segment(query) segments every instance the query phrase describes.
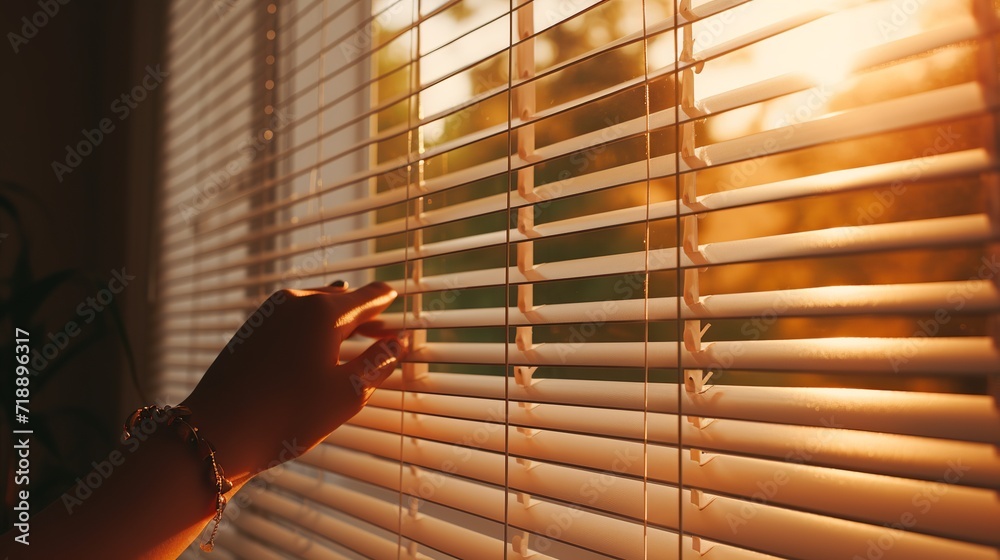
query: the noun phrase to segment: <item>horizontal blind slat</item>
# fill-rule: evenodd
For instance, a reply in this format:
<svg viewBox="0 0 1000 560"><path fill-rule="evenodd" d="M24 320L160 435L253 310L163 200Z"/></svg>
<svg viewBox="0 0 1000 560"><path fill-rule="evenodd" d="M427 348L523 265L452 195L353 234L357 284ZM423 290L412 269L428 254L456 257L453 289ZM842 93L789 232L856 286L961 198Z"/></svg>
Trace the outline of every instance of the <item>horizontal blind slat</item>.
<svg viewBox="0 0 1000 560"><path fill-rule="evenodd" d="M879 525L879 520L893 518L919 504L919 519L911 529L928 534L997 546L1000 538L992 529L991 520L1000 514L1000 505L991 500L992 492L952 484L945 493L937 492L938 481L927 482L804 465L800 461L782 462L715 453L703 464L686 457L682 462L685 486L758 500L762 494L768 503ZM508 481L512 490L546 498L593 507L638 519L643 519L644 490L641 479L629 479L535 460L526 466L511 457L508 461ZM398 470L399 466L388 461L325 445L304 457L309 464L398 491L399 477L372 477L371 472ZM454 507L479 491L472 492L471 482L463 482L441 472L451 471L453 462L438 464L438 471L403 468L406 492ZM662 526L676 528L676 517L671 517L672 507L650 511L650 520ZM941 476L960 483L965 468L959 464L955 471L946 460L942 465ZM463 508L501 521L503 512L483 508L496 501L495 497L487 503ZM651 503L664 505L677 501L676 495L669 499L651 482ZM935 496L934 508L927 508L928 500L914 504L914 496ZM980 512L974 520L965 519L963 514L970 510ZM854 490L846 494L842 489L849 486Z"/></svg>
<svg viewBox="0 0 1000 560"><path fill-rule="evenodd" d="M823 117L702 147L696 150L696 155L710 166L744 160L757 149L763 145L767 153L782 153L806 147L945 121L959 119L980 114L989 109L981 85L976 83L965 83L924 92L893 100L878 102L856 109L828 115Z"/></svg>
<svg viewBox="0 0 1000 560"><path fill-rule="evenodd" d="M940 457L949 457L959 464L968 465L971 471L963 480L963 484L1000 489L1000 460L994 456L995 445L846 430L841 428L834 415L823 418L822 427L770 424L764 429L760 423L738 420L719 419L700 429L689 422L681 422L683 445L700 449L780 459L802 457L811 464L928 480L940 478ZM651 418L648 427L635 415L631 435L627 426L609 430L613 435L608 437L559 431L567 422L548 422L557 429L535 429L545 421L533 420L535 427L527 431L513 426L504 431L503 425L438 417L408 412L406 423L400 426L401 416L388 410L373 409L364 411L350 421L351 425L388 433L399 432L405 437L449 443L466 442L484 450L501 453L506 449L515 456L616 471L616 458L642 456L642 429L652 432L645 453L677 453L654 444L659 433L667 444L677 444L676 420ZM669 468L658 466L650 470L649 477L669 481ZM634 464L619 471L634 476L642 476L642 469ZM590 451L599 451L599 457L590 457ZM618 439L633 436L633 441Z"/></svg>
<svg viewBox="0 0 1000 560"><path fill-rule="evenodd" d="M904 535L893 533L884 526L875 526L777 508L767 504L751 504L751 520L745 520L743 516L747 503L718 495L706 508L699 510L689 499L681 499L685 512L685 524L693 532L736 545L785 557L808 558L819 560L840 560L844 558L865 557L872 544L889 535L891 545L887 548L874 544L876 550L883 552L885 560L936 560L947 556L972 560L996 560L999 554L996 548L983 546L909 532ZM739 521L747 521L747 526L742 530ZM797 534L800 538L787 538Z"/></svg>
<svg viewBox="0 0 1000 560"><path fill-rule="evenodd" d="M347 557L315 545L307 536L282 526L251 512L241 512L241 515L233 522L242 532L263 540L276 546L291 556L305 560L348 560Z"/></svg>
<svg viewBox="0 0 1000 560"><path fill-rule="evenodd" d="M987 108L980 89L976 83L967 83L911 95L905 98L879 102L860 108L736 139L698 148L697 154L708 166L738 161L753 153L756 146L770 146L766 153L776 154L813 145L900 129L947 119L955 119L982 111ZM620 138L627 134L641 132L645 119L638 119L625 123L615 123L613 127L600 130L538 150L538 157L550 157L593 146L595 137L606 143L609 133L611 138ZM506 158L471 166L459 171L423 181L420 186L429 193L436 192L504 172L509 168ZM656 176L673 174L671 158L656 158ZM584 179L595 179L605 174L599 172L579 178L571 178L561 183L571 187ZM629 177L627 165L614 171L623 178ZM515 157L512 164L514 169L530 164ZM337 182L331 189L354 182L358 179ZM662 118L670 118L674 110L662 112ZM276 204L279 208L290 204L282 200ZM625 180L641 180L640 176ZM673 124L664 120L663 125Z"/></svg>
<svg viewBox="0 0 1000 560"><path fill-rule="evenodd" d="M790 180L772 184L713 193L699 198L699 205L708 211L823 193L840 192L869 185L887 183L910 176L912 160L905 161ZM413 228L441 223L437 211L431 211L418 218L394 221L330 236L314 244L268 252L226 262L202 269L198 274L209 274L269 261L276 258L321 250L338 243L371 238L375 236L401 231L408 225ZM937 156L927 161L927 170L922 173L921 180L932 181L962 173L985 171L990 165L988 156L981 149ZM627 222L626 212L645 218L647 212L645 208L623 211L605 213L607 220L601 220L602 215L593 216L585 220L566 220L536 227L536 232L558 234L599 228L611 223ZM647 213L651 219L669 218L674 215L674 202L652 204ZM257 233L205 249L204 253L235 247L248 240L259 238ZM193 272L173 274L168 273L163 280L168 284L195 277ZM379 196L378 204L400 201L401 191L390 191ZM512 240L524 240L524 235L513 228L508 233ZM682 206L682 215L687 215L692 209ZM490 207L491 212L500 209L498 197L496 208ZM450 209L440 212L448 214Z"/></svg>
<svg viewBox="0 0 1000 560"><path fill-rule="evenodd" d="M390 541L331 516L320 516L306 504L264 489L250 488L247 493L253 507L285 518L299 526L331 540L338 544L365 556L373 558L382 558L395 557L398 552L402 558L416 558L420 560L430 560L427 556L420 554L414 557L401 550L396 541Z"/></svg>
<svg viewBox="0 0 1000 560"><path fill-rule="evenodd" d="M683 392L683 411L701 416L818 426L822 425L821 418L829 413L848 428L988 443L1000 438L1000 413L989 396L934 394L927 393L812 387L767 387L716 385L709 388L705 398ZM390 376L382 387L387 391L407 391L431 395L452 395L504 400L506 393L513 402L569 404L578 406L672 413L679 412L675 385L653 385L648 388L636 383L592 380L535 379L529 388L518 385L514 380L498 377L432 372L422 379L406 381L399 375ZM977 430L967 430L967 426L978 426Z"/></svg>
<svg viewBox="0 0 1000 560"><path fill-rule="evenodd" d="M677 319L679 308L681 319L711 319L753 317L773 313L783 317L808 316L888 314L933 314L949 294L955 294L963 285L971 295L961 310L971 313L1000 310L1000 289L987 280L969 280L960 282L816 287L775 291L701 296L692 306L671 297L615 301L536 305L531 311L523 312L515 307L501 308L448 309L426 313L387 313L380 316L387 329L421 329L474 327L511 325L518 326L572 323L635 321L661 321Z"/></svg>
<svg viewBox="0 0 1000 560"><path fill-rule="evenodd" d="M986 215L973 215L902 222L844 227L704 244L694 253L681 252L681 266L687 268L777 259L812 258L857 253L947 246L989 242L997 237ZM389 285L401 293L456 290L496 285L585 278L615 274L633 274L645 271L673 270L677 265L676 248L656 248L647 252L622 253L604 256L540 263L526 273L513 266L507 269L482 269L445 275L430 275L414 280L388 281ZM346 265L340 270L348 270L352 265Z"/></svg>
<svg viewBox="0 0 1000 560"><path fill-rule="evenodd" d="M220 531L217 540L217 548L225 554L231 552L237 554L237 558L251 558L263 560L287 560L287 557L280 555L271 548L254 539L251 535L234 531Z"/></svg>
<svg viewBox="0 0 1000 560"><path fill-rule="evenodd" d="M797 461L776 462L731 455L716 455L704 465L688 459L683 462L682 468L686 485L715 493L791 507L795 509L882 526L885 520L897 520L908 510L916 517L910 527L912 531L998 547L1000 537L992 530L991 522L1000 512L1000 505L990 498L991 491L949 484L945 493L939 491L944 476L961 483L961 471L952 471L946 460L942 462L939 477L933 481L921 481L807 465ZM742 521L753 522L742 515L737 516L736 526L742 527ZM970 518L967 514L970 510L982 513ZM930 497L937 498L930 507Z"/></svg>
<svg viewBox="0 0 1000 560"><path fill-rule="evenodd" d="M856 54L850 64L851 70L858 71L898 62L923 53L927 53L947 46L982 37L982 33L974 20L966 19L959 22L935 28L923 33L902 38L861 51ZM709 114L713 114L815 87L820 91L831 89L829 84L822 84L817 87L815 78L801 73L795 73L774 77L719 93L698 102L698 107Z"/></svg>
<svg viewBox="0 0 1000 560"><path fill-rule="evenodd" d="M1000 413L987 396L828 388L764 387L713 384L704 394L683 393L683 410L689 415L782 424L819 427L832 418L846 429L920 436L961 441L1000 444ZM626 419L641 425L645 422L618 413L625 411L643 412L651 416L650 425L678 412L676 385L653 385L647 388L635 383L600 381L575 381L571 384L557 379L537 379L529 386L521 386L511 379L507 379L509 403L505 406L502 381L492 384L494 394L488 397L456 396L420 392L423 388L407 387L418 392L406 394L405 402L401 402L399 377L389 381L368 402L375 407L487 422L511 422L522 426L557 427L554 423L539 423L541 411L552 410L562 428L570 431L602 433L602 429L584 429L588 422L597 422L606 426L603 430L620 430ZM588 411L592 418L581 418L581 426L574 423L577 411ZM519 403L539 404L526 412Z"/></svg>
<svg viewBox="0 0 1000 560"><path fill-rule="evenodd" d="M919 342L905 338L842 338L730 341L709 342L697 353L682 351L680 365L677 358L677 344L673 342L630 342L571 344L565 343L540 344L523 351L514 344L492 343L431 343L411 351L406 360L421 363L460 363L530 365L554 365L642 367L683 367L691 369L711 369L715 368L784 371L828 371L845 373L892 370L896 373L926 373L952 376L993 374L1000 365L1000 353L988 337L921 338ZM361 354L367 343L346 341L342 347L343 360Z"/></svg>
<svg viewBox="0 0 1000 560"><path fill-rule="evenodd" d="M703 369L717 368L770 371L856 373L892 371L895 375L925 374L960 377L993 374L1000 366L1000 354L987 337L953 337L949 338L833 338L709 342L697 355L683 351L681 365L677 360L676 343L655 342L646 344L640 342L592 343L581 345L562 343L540 344L522 353L514 344L508 347L511 365L540 366L596 366L640 368L645 367ZM417 363L504 364L504 345L500 343L432 343L410 352L405 361ZM205 356L180 359L172 356L162 361L162 365L207 368L222 345L204 347ZM344 358L358 356L369 345L348 340L342 347ZM648 349L648 361L644 358Z"/></svg>
<svg viewBox="0 0 1000 560"><path fill-rule="evenodd" d="M400 516L397 512L398 504L391 504L352 490L326 485L317 485L315 480L297 473L290 473L277 479L276 485L344 512L369 523L400 534L436 549L461 558L486 558L494 556L497 550L502 550L503 543L483 534L427 516L421 516L417 521L407 514ZM395 528L396 521L403 523L399 528Z"/></svg>

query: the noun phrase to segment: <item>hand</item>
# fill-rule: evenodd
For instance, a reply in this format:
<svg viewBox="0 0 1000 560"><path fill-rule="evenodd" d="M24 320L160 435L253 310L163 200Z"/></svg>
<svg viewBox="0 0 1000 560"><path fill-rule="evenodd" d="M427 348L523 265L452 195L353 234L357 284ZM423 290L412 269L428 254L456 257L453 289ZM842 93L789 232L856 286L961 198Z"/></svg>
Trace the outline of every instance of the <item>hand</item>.
<svg viewBox="0 0 1000 560"><path fill-rule="evenodd" d="M229 478L237 483L301 454L318 444L324 437L359 412L376 388L391 374L407 347L403 341L371 324L361 329L364 335L382 338L354 360L339 365L340 344L354 331L386 309L397 295L390 287L378 281L351 292L344 285L305 290L282 290L274 294L251 316L217 358L191 395L182 403L193 411L192 422L216 448L218 460Z"/></svg>

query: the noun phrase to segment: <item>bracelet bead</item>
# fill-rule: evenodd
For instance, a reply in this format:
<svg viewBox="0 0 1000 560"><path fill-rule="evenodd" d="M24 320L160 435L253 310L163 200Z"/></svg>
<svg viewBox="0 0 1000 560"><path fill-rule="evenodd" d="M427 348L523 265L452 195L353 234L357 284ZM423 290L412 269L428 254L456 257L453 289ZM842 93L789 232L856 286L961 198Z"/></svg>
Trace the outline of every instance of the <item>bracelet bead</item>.
<svg viewBox="0 0 1000 560"><path fill-rule="evenodd" d="M207 462L209 467L208 480L216 492L216 511L213 517L214 525L208 541L200 545L201 549L209 552L214 549L214 543L228 499L224 495L233 488L233 483L226 478L224 470L217 462L215 447L189 421L192 415L191 410L185 406L163 407L153 405L139 408L127 417L123 429L124 440L131 438L138 425L145 420L150 419L159 422L165 421L168 426L175 427L182 441L193 444L198 455L202 460Z"/></svg>

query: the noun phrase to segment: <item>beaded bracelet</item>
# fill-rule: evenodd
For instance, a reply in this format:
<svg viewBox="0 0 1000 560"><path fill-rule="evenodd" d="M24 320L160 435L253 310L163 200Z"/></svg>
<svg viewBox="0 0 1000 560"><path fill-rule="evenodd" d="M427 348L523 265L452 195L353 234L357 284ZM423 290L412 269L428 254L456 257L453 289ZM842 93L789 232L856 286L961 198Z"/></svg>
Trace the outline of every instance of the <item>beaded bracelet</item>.
<svg viewBox="0 0 1000 560"><path fill-rule="evenodd" d="M208 541L200 546L202 550L210 552L214 547L214 542L227 502L225 495L233 487L233 483L226 478L224 471L217 461L215 455L216 451L213 445L202 437L198 429L188 421L192 414L190 409L184 406L166 407L161 407L153 405L139 408L128 416L124 424L123 432L125 440L133 437L133 432L138 424L145 420L150 419L159 422L166 421L167 426L175 426L182 440L194 444L201 459L209 463L209 480L216 491L216 511L213 518L214 526Z"/></svg>

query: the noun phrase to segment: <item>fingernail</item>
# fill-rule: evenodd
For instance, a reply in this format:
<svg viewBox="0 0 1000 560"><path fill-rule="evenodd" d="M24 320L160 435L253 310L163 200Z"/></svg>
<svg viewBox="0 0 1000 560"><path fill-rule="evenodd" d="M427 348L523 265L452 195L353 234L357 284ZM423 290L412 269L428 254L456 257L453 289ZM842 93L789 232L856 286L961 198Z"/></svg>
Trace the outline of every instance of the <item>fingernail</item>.
<svg viewBox="0 0 1000 560"><path fill-rule="evenodd" d="M344 288L348 287L348 283L346 281L337 279L328 285L331 287L344 287Z"/></svg>
<svg viewBox="0 0 1000 560"><path fill-rule="evenodd" d="M404 354L409 351L411 342L410 335L408 331L400 331L395 335L398 341L401 348L401 353Z"/></svg>

